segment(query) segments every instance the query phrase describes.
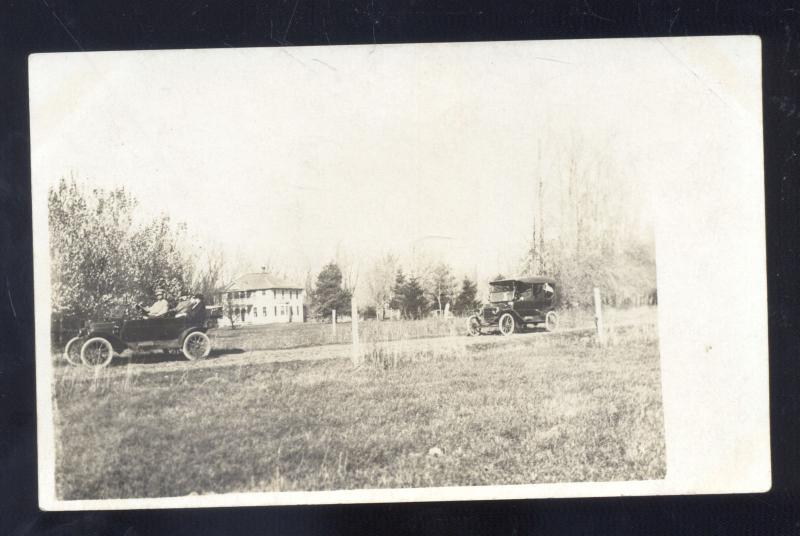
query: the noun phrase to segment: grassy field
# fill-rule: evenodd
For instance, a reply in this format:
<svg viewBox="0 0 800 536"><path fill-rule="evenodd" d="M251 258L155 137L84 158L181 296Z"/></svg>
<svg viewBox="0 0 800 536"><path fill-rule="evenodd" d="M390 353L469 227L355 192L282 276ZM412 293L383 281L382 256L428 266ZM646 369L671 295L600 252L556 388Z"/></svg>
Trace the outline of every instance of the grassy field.
<svg viewBox="0 0 800 536"><path fill-rule="evenodd" d="M657 332L653 323L613 330L608 345L600 348L588 334L520 335L502 342L490 336L468 345L458 339L436 340L408 349L395 345L389 350L379 342L364 344L365 361L358 369L345 359L275 363L239 363L235 366L160 370L158 365L121 374L107 369L97 373L81 368L61 368L56 376L55 393L58 438L56 478L58 496L64 499L152 497L242 491L305 490L656 479L665 476L665 461Z"/></svg>

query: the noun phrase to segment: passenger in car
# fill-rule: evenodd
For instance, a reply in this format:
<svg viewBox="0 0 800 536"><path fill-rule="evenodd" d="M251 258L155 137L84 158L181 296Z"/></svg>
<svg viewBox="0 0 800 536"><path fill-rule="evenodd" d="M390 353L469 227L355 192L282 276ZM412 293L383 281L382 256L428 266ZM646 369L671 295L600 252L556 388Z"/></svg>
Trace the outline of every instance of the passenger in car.
<svg viewBox="0 0 800 536"><path fill-rule="evenodd" d="M204 296L200 293L197 293L192 296L191 303L191 307L187 314L191 322L197 321L201 322L205 321L206 315L206 308Z"/></svg>
<svg viewBox="0 0 800 536"><path fill-rule="evenodd" d="M175 319L176 318L186 317L196 304L195 298L186 295L179 297L179 301L173 310Z"/></svg>

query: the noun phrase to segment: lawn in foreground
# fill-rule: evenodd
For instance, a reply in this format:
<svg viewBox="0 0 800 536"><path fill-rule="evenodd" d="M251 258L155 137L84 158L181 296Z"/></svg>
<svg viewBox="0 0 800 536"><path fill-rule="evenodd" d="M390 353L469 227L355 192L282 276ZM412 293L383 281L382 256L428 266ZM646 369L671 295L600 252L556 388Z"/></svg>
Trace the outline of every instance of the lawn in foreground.
<svg viewBox="0 0 800 536"><path fill-rule="evenodd" d="M496 346L488 336L485 345L465 349L456 343L407 354L385 355L378 346L368 348L367 362L356 370L347 360L243 365L202 370L190 368L164 373L156 371L103 377L79 368L57 379L57 495L63 499L133 498L247 491L305 490L656 479L665 476L665 462L658 350L655 325L619 329L606 347L597 347L591 337L574 334L555 336L520 335L513 345Z"/></svg>

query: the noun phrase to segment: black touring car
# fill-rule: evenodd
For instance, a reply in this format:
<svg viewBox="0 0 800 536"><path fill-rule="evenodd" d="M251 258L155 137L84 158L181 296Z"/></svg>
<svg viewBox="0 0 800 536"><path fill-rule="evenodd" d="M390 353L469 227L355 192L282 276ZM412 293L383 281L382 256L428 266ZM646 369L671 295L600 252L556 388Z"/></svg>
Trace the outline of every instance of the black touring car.
<svg viewBox="0 0 800 536"><path fill-rule="evenodd" d="M174 312L158 318L127 318L127 311L119 316L100 321L87 321L76 337L67 342L64 351L64 357L70 364L77 365L82 364L94 367L104 367L110 364L114 356L126 350L138 351L162 350L166 352L179 351L189 360L197 360L207 357L211 349L211 343L207 333L207 314L205 304L201 301L184 315L176 317Z"/></svg>
<svg viewBox="0 0 800 536"><path fill-rule="evenodd" d="M517 279L504 279L490 282L489 303L484 305L479 312L468 318L468 334L479 335L487 331L498 332L505 335L523 331L527 328L542 326L548 331L556 330L558 323L558 316L555 310L557 303L556 281L552 278L540 277L525 277Z"/></svg>

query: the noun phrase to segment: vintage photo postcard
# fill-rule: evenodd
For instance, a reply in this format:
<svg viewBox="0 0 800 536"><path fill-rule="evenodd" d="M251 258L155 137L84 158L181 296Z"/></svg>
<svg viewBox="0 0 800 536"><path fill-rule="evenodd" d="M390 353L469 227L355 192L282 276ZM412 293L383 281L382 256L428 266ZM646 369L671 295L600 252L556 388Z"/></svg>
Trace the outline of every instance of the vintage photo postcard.
<svg viewBox="0 0 800 536"><path fill-rule="evenodd" d="M756 36L34 54L29 59L35 283L40 507L47 510L145 508L756 492L770 489L767 320L761 102L761 47Z"/></svg>

